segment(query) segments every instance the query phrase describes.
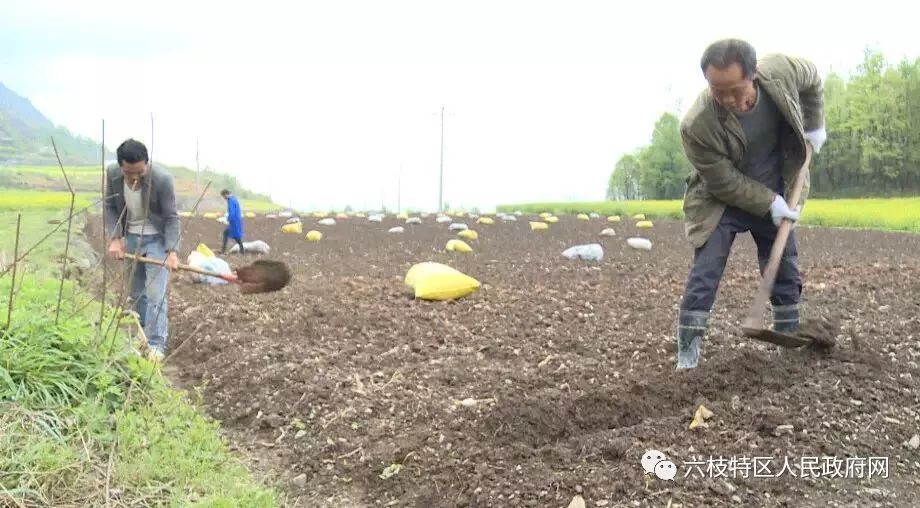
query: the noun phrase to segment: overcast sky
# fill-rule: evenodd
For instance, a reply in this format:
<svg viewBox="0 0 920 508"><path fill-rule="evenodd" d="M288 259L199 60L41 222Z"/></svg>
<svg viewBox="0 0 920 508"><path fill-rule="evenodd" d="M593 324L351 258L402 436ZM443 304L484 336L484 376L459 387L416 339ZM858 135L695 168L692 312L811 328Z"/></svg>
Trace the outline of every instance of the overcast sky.
<svg viewBox="0 0 920 508"><path fill-rule="evenodd" d="M27 97L50 119L78 133L98 140L103 117L110 149L128 136L149 142L151 112L155 120L153 159L195 168L195 137L200 137L200 163L237 175L249 188L270 193L278 202L307 210L316 208L396 206L397 182L402 171L402 207L437 208L441 105L445 106L445 202L488 209L498 203L543 200L603 200L607 179L618 157L647 142L656 119L666 110L686 109L704 85L698 65L700 54L710 41L729 36L749 39L761 54L778 51L813 59L822 74L853 71L867 47L882 50L890 61L920 56L915 13L907 2L875 1L842 8L840 2L781 1L736 3L708 1L437 1L238 2L84 0L80 2L0 0L0 82Z"/></svg>

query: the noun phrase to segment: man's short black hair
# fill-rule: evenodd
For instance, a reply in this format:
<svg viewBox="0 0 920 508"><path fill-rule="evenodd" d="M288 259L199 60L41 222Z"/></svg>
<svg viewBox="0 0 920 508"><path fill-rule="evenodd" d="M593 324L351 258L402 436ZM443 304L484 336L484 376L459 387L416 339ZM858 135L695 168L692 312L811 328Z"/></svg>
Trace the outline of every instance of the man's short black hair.
<svg viewBox="0 0 920 508"><path fill-rule="evenodd" d="M223 197L229 196L231 193L231 191L227 189L223 189L220 193Z"/></svg>
<svg viewBox="0 0 920 508"><path fill-rule="evenodd" d="M736 62L742 68L743 77L748 78L752 76L756 69L757 63L756 52L752 45L745 41L738 39L724 39L715 42L708 46L704 52L701 61L701 68L704 74L710 65L723 70Z"/></svg>
<svg viewBox="0 0 920 508"><path fill-rule="evenodd" d="M144 144L136 140L129 138L122 143L117 149L116 153L119 166L123 165L123 163L127 163L132 164L140 162L149 162L147 149Z"/></svg>

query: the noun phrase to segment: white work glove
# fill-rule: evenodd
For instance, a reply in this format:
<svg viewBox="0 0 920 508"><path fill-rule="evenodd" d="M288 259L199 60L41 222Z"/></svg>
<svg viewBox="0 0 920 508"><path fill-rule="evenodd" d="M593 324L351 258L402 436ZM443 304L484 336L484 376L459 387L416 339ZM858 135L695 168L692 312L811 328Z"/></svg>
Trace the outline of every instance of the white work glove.
<svg viewBox="0 0 920 508"><path fill-rule="evenodd" d="M779 226L784 218L788 218L794 223L799 219L800 211L798 207L795 209L790 209L787 203L783 197L777 194L770 206L770 211L773 221L776 226Z"/></svg>
<svg viewBox="0 0 920 508"><path fill-rule="evenodd" d="M811 131L805 133L805 139L812 145L813 149L816 154L820 152L821 147L827 139L826 129L823 126L818 129Z"/></svg>

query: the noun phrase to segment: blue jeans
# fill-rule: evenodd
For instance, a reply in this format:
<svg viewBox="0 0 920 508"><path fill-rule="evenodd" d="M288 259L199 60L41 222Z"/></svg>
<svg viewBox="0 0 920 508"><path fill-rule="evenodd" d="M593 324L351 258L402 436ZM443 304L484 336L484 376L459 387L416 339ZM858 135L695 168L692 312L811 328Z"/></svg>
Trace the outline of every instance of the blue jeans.
<svg viewBox="0 0 920 508"><path fill-rule="evenodd" d="M130 293L150 347L165 353L168 339L168 318L167 289L169 281L169 271L166 267L145 263L137 263L134 272L130 277L131 284ZM165 242L161 235L145 235L127 234L125 249L127 253L132 253L164 261L166 257ZM127 270L134 264L134 260L129 260Z"/></svg>

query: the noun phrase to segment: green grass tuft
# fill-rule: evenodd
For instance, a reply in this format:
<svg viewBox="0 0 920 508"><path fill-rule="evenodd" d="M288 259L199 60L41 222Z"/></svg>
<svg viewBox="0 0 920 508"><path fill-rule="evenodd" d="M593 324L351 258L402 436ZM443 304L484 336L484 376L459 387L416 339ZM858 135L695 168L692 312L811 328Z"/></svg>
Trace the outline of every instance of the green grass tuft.
<svg viewBox="0 0 920 508"><path fill-rule="evenodd" d="M134 353L124 332L102 339L92 321L98 318L98 306L54 324L59 281L50 278L28 277L18 283L12 325L0 333L0 505L10 502L27 506L105 506L107 484L118 491L123 506L229 506L270 507L279 505L278 495L249 476L245 466L232 457L219 436L216 423L208 419L178 391L174 390L154 366ZM0 308L7 309L10 276L0 279ZM70 315L67 298L61 315ZM75 290L68 281L65 295Z"/></svg>

